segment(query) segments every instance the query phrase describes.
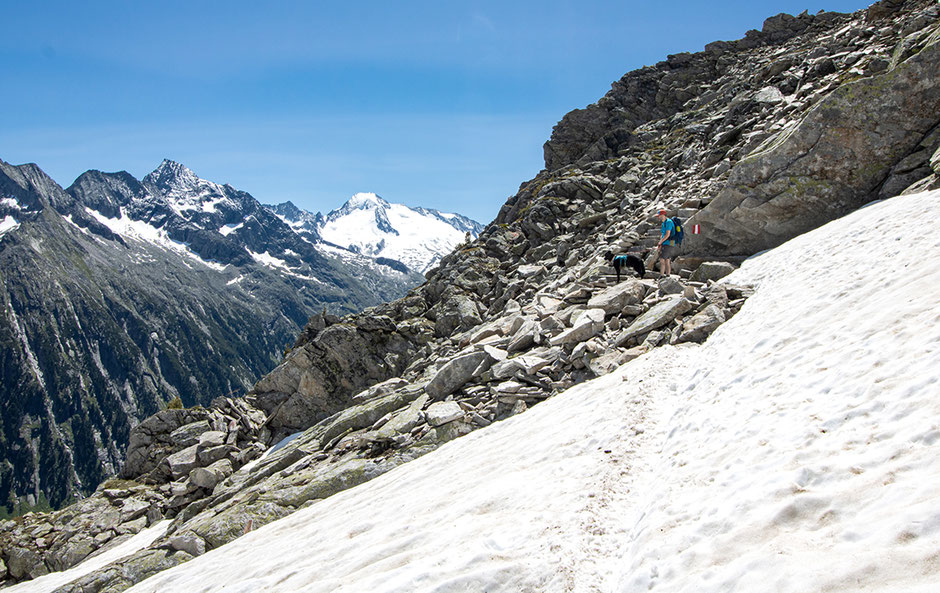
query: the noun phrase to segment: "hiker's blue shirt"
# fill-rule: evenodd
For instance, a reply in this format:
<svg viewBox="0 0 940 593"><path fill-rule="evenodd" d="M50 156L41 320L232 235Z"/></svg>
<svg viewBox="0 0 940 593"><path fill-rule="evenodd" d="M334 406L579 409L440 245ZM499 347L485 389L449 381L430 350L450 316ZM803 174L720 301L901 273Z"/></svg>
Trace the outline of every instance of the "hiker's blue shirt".
<svg viewBox="0 0 940 593"><path fill-rule="evenodd" d="M674 245L675 243L673 239L676 233L675 228L675 224L671 219L667 218L661 225L661 237L665 237L668 231L670 234L670 239L664 242L663 244L668 245Z"/></svg>

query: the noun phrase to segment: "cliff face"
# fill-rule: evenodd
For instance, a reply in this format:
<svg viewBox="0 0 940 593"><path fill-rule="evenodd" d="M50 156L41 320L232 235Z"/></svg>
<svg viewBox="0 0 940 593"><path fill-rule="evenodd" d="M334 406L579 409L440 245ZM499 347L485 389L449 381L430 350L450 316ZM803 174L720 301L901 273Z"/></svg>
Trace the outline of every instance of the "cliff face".
<svg viewBox="0 0 940 593"><path fill-rule="evenodd" d="M578 382L595 377L662 344L701 340L738 310L750 293L748 287L715 284L741 257L769 247L877 197L937 185L940 168L937 97L939 6L927 1L891 2L854 14L778 15L740 41L711 43L703 53L679 55L623 77L599 103L566 115L546 145L546 170L520 188L476 241L445 257L423 284L401 299L347 317L319 315L312 318L284 360L243 399L220 399L202 413L158 414L133 433L122 482L105 487L81 505L107 504L112 514L89 514L79 528L74 512L30 519L25 526L6 523L0 532L11 578L23 579L72 562L85 550L164 516L174 518L167 535L151 547L60 589L68 592L115 591L241 536L245 531L369 479L471 431L514 414ZM681 277L662 278L655 272L617 282L604 252L634 253L652 265L659 232L653 216L662 206L686 220L687 244L676 264ZM151 509L122 523L113 509ZM293 438L252 464L264 450L289 436ZM41 548L28 535L38 529L47 534Z"/></svg>

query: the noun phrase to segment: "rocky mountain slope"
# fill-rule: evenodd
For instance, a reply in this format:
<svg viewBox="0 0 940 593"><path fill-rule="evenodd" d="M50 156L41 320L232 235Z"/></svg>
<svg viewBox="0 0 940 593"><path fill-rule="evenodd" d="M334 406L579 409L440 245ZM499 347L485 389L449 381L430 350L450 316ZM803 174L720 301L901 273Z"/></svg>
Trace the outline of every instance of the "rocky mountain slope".
<svg viewBox="0 0 940 593"><path fill-rule="evenodd" d="M934 187L940 183L940 83L940 9L935 2L887 0L854 14L777 15L739 41L711 43L704 52L671 56L663 62L625 75L599 103L564 116L546 146L546 169L521 187L476 241L447 256L404 298L347 317L314 316L280 366L257 383L245 398L219 398L207 409L165 410L134 429L121 481L108 482L92 497L54 515L35 515L0 527L8 579L23 580L72 565L91 551L115 545L166 516L173 520L155 544L57 589L62 592L114 592L233 540L251 530L395 468L477 428L525 411L528 407L665 344L699 341L738 311L753 289L716 281L746 257L881 196ZM604 251L637 252L653 264L658 229L652 217L661 206L701 227L701 235L691 235L677 263L681 277L630 279L615 285Z"/></svg>
<svg viewBox="0 0 940 593"><path fill-rule="evenodd" d="M571 591L713 593L733 591L933 593L940 578L940 566L934 561L940 540L934 521L940 478L937 384L940 378L936 300L940 279L940 258L922 259L917 275L884 272L898 259L940 253L940 190L896 197L857 211L748 261L721 283L755 284L755 292L738 315L715 331L705 344L659 348L605 375L565 391L516 418L491 425L363 485L319 502L134 586L129 593L258 592L303 591L307 593L461 591L567 593ZM96 557L66 573L55 573L13 588L12 593L38 593L53 590L104 563ZM898 220L915 220L930 231L919 243L905 242L908 231ZM157 538L167 523L159 522L134 537ZM131 538L122 546L145 546Z"/></svg>
<svg viewBox="0 0 940 593"><path fill-rule="evenodd" d="M131 428L178 396L185 405L208 404L214 396L245 392L262 374L274 368L314 310L343 314L400 295L421 276L347 252L337 255L317 249L246 193L201 179L180 164L167 161L140 182L126 173L88 171L64 191L33 164L16 167L0 162L0 220L8 221L0 237L0 278L2 365L0 369L0 405L4 428L0 432L0 493L5 513L33 506L59 506L78 494L86 495L122 465Z"/></svg>
<svg viewBox="0 0 940 593"><path fill-rule="evenodd" d="M311 213L298 209L290 202L270 207L299 233L306 233L310 236L382 261L394 260L417 272L424 273L460 244L476 238L483 229L482 225L462 215L425 208L413 208L400 204L392 204L373 193L358 193L339 208L324 215Z"/></svg>

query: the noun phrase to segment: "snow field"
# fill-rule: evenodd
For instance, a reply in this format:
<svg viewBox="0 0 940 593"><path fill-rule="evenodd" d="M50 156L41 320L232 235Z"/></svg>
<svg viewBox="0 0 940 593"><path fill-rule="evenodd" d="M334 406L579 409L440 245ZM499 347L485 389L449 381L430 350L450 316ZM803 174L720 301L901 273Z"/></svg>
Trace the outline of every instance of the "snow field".
<svg viewBox="0 0 940 593"><path fill-rule="evenodd" d="M663 424L672 428L664 437L657 470L647 477L647 502L632 511L639 525L624 562L619 591L936 591L940 578L940 511L935 498L940 489L936 442L940 439L940 311L937 305L940 265L931 255L940 255L938 192L902 197L868 207L749 261L727 281L760 285L740 314L723 326L684 363L689 377L669 407L662 408ZM908 242L911 219L925 230L918 245Z"/></svg>
<svg viewBox="0 0 940 593"><path fill-rule="evenodd" d="M617 372L571 389L520 415L475 432L376 479L322 501L136 586L130 591L241 592L510 592L767 591L802 593L814 591L935 591L940 580L940 455L940 309L937 296L940 285L940 191L877 203L747 262L728 281L759 286L738 315L718 329L704 346L664 347L621 367ZM918 220L919 242L908 242L911 220Z"/></svg>

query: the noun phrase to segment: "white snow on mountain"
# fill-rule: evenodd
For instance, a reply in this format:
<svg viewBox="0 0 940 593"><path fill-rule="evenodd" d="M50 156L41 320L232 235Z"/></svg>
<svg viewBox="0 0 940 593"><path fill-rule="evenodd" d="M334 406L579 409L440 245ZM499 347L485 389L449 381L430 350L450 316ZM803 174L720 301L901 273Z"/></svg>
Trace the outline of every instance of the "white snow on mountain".
<svg viewBox="0 0 940 593"><path fill-rule="evenodd" d="M479 430L373 480L319 502L132 587L133 593L392 592L578 592L877 591L934 592L940 579L940 512L936 503L940 485L940 325L940 191L877 203L752 259L725 281L757 285L756 294L703 345L663 347L622 366L617 372L570 389L522 414ZM908 230L914 222L925 231L911 241Z"/></svg>
<svg viewBox="0 0 940 593"><path fill-rule="evenodd" d="M424 213L401 204L392 204L373 193L357 193L340 208L329 213L320 229L320 236L327 241L373 257L384 257L400 261L413 270L423 273L432 267L445 255L466 240L465 233L438 217ZM449 215L444 218L452 218L457 215Z"/></svg>
<svg viewBox="0 0 940 593"><path fill-rule="evenodd" d="M175 241L169 238L165 230L156 228L146 222L129 218L121 208L121 218L109 218L91 208L85 207L87 212L113 232L127 239L151 244L162 249L171 250L214 270L221 271L226 270L226 265L204 259L190 249L186 244Z"/></svg>
<svg viewBox="0 0 940 593"><path fill-rule="evenodd" d="M18 221L12 216L7 215L2 219L0 219L0 234L3 234L7 232L15 229L20 226Z"/></svg>

